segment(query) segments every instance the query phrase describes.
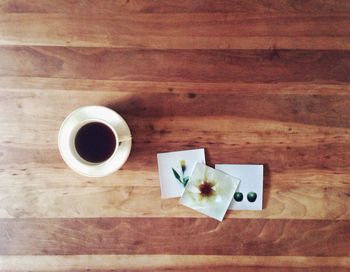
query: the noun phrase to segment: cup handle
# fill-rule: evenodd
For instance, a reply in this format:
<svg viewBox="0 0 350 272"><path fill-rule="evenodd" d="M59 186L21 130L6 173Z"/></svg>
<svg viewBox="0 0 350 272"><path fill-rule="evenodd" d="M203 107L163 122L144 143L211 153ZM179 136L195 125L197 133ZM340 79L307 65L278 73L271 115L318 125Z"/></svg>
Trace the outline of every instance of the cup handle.
<svg viewBox="0 0 350 272"><path fill-rule="evenodd" d="M118 137L118 143L120 144L124 142L129 141L132 139L131 135L125 135L127 136L122 136Z"/></svg>

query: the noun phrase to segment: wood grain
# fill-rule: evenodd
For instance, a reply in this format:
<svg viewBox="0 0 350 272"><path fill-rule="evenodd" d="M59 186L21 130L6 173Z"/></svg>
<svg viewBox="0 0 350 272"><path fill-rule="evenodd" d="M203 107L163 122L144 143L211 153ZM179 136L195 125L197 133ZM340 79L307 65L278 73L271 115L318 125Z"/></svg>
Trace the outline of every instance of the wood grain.
<svg viewBox="0 0 350 272"><path fill-rule="evenodd" d="M195 50L153 50L131 49L76 48L5 46L0 48L0 55L2 62L0 69L0 76L25 76L79 79L114 79L138 81L222 82L264 83L279 82L337 83L342 84L349 82L350 62L350 55L349 51L320 50L316 51L308 50ZM325 67L333 67L326 70Z"/></svg>
<svg viewBox="0 0 350 272"><path fill-rule="evenodd" d="M327 257L283 256L259 256L205 255L87 255L25 256L3 256L0 256L0 266L6 267L11 271L27 271L29 267L36 271L46 271L49 265L52 271L83 271L87 270L92 271L139 271L140 264L145 270L160 271L167 271L171 270L175 267L182 271L226 271L232 269L239 272L264 271L316 271L314 272L326 271L330 269L337 272L342 271L346 271L350 261L349 257Z"/></svg>
<svg viewBox="0 0 350 272"><path fill-rule="evenodd" d="M44 0L3 0L0 4L0 11L3 13L58 13L69 14L82 13L91 14L91 9L96 14L135 13L162 13L222 13L245 14L276 14L280 15L289 14L334 14L338 15L343 13L348 14L350 9L350 5L348 1L344 0L332 1L319 0L309 1L291 1L271 0L267 1L251 0L246 1L234 0L219 0L215 1L207 0L185 0L171 1L139 0L126 1L116 0L102 0L98 1L90 0L79 1L61 0L52 1Z"/></svg>
<svg viewBox="0 0 350 272"><path fill-rule="evenodd" d="M189 49L193 48L204 49L257 49L280 48L288 49L292 48L303 49L349 49L349 14L342 16L327 16L321 15L313 17L309 15L305 16L285 16L281 17L270 15L264 18L264 15L256 16L229 14L191 14L149 14L115 15L111 18L90 14L86 15L36 14L2 14L0 18L0 27L2 34L1 44L10 45L44 45L92 47L114 47L174 49ZM239 27L232 28L232 24ZM51 32L50 29L57 29Z"/></svg>
<svg viewBox="0 0 350 272"><path fill-rule="evenodd" d="M346 256L349 250L348 221L314 220L274 220L228 219L221 223L212 219L158 218L151 219L133 218L93 218L89 219L30 219L0 220L1 237L0 238L0 255L54 255L89 254L185 254L249 255L253 251L255 256Z"/></svg>
<svg viewBox="0 0 350 272"><path fill-rule="evenodd" d="M236 83L227 82L219 83L197 82L182 82L160 81L156 82L152 81L133 81L113 79L103 80L81 79L53 78L26 76L0 76L0 83L4 91L19 90L25 90L80 91L109 92L122 93L127 92L134 93L138 93L142 92L146 94L171 93L175 94L182 93L192 93L196 92L205 93L214 93L218 94L225 93L233 93L239 95L243 94L248 95L259 95L263 94L284 95L288 94L309 96L307 95L332 96L336 94L338 96L349 95L350 89L349 85L333 83L334 84L317 83L287 82L281 83L277 82L265 83Z"/></svg>
<svg viewBox="0 0 350 272"><path fill-rule="evenodd" d="M0 271L304 271L349 271L350 267L350 164L350 3L346 0L333 1L239 0L180 0L176 1L136 0L78 0L2 0L0 4ZM178 204L178 199L161 200L156 161L157 152L205 147L208 164L223 163L264 163L264 209L260 211L229 211L223 222L219 223ZM64 118L73 110L83 105L104 105L116 110L127 120L133 135L133 148L129 160L120 171L107 177L97 179L78 176L64 164L57 149L57 133Z"/></svg>
<svg viewBox="0 0 350 272"><path fill-rule="evenodd" d="M339 1L331 4L326 1L226 1L178 1L174 3L170 1L161 2L157 1L85 1L76 2L72 1L12 1L0 2L0 10L3 14L0 19L0 27L2 34L1 44L79 46L160 48L167 49L221 49L225 48L242 49L266 49L271 48L300 49L349 49L349 19L350 15L348 1Z"/></svg>
<svg viewBox="0 0 350 272"><path fill-rule="evenodd" d="M204 216L179 204L177 199L160 201L159 197L160 191L158 187L107 186L101 187L96 185L87 187L69 186L74 180L69 179L59 187L41 188L44 186L16 187L12 189L8 187L0 189L0 197L2 204L0 211L1 218L68 218L80 217L85 218L101 216L105 217L188 217L195 218ZM327 219L342 220L350 218L349 194L348 192L349 184L345 184L339 187L335 185L321 186L304 185L301 189L296 185L298 181L279 186L265 187L265 206L263 211L259 213L246 211L239 212L231 211L225 216L229 218L272 218L295 219Z"/></svg>

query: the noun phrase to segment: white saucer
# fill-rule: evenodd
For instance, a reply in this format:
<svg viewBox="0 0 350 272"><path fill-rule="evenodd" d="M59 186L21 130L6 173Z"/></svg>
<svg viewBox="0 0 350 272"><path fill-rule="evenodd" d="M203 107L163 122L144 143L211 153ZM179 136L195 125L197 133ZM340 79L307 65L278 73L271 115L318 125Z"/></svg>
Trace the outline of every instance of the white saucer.
<svg viewBox="0 0 350 272"><path fill-rule="evenodd" d="M66 164L73 170L82 175L92 177L100 177L108 175L116 171L121 168L128 158L131 150L132 142L130 130L126 122L119 114L112 110L102 106L86 106L77 109L70 114L68 116L64 121L61 126L58 137L58 144L61 155ZM115 153L106 161L102 163L93 163L83 160L76 152L72 139L77 130L81 127L79 125L89 120L100 121L106 123L116 131L119 141L119 145Z"/></svg>

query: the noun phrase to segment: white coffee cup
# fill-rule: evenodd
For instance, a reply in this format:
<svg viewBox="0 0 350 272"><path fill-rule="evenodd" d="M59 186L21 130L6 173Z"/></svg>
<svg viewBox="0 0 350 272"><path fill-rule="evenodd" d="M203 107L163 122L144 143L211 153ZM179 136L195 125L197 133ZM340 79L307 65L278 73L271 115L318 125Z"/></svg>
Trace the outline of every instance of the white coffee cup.
<svg viewBox="0 0 350 272"><path fill-rule="evenodd" d="M58 137L58 144L61 155L66 164L74 171L85 176L94 177L100 177L108 175L116 171L122 167L128 158L131 150L132 140L130 130L124 119L116 112L109 108L101 106L86 106L77 109L68 115L61 125ZM115 139L115 147L111 156L104 161L95 163L87 160L80 156L76 148L75 139L78 132L81 128L90 123L101 123L108 127L113 132Z"/></svg>

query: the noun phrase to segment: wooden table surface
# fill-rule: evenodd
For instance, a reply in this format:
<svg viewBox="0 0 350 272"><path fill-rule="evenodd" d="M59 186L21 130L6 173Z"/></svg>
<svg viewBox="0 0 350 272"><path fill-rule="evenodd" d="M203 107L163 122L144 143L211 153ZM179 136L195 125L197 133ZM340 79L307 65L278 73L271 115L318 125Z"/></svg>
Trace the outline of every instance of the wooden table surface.
<svg viewBox="0 0 350 272"><path fill-rule="evenodd" d="M71 271L132 270L161 271L168 270L193 271L350 271L350 1L224 0L167 0L161 1L131 0L116 1L108 0L84 1L0 0L0 271ZM161 200L156 159L157 152L182 150L205 147L209 166L218 163L257 163L265 165L264 182L264 209L260 212L249 211L229 212L222 224L178 204L178 199ZM109 106L124 116L133 132L133 150L123 169L105 178L87 178L77 175L64 164L57 147L58 130L65 117L76 108L91 104Z"/></svg>

